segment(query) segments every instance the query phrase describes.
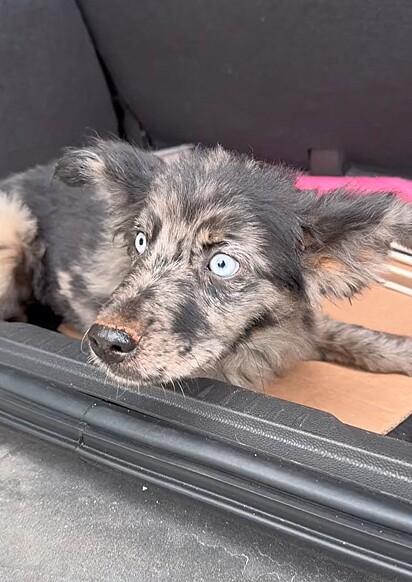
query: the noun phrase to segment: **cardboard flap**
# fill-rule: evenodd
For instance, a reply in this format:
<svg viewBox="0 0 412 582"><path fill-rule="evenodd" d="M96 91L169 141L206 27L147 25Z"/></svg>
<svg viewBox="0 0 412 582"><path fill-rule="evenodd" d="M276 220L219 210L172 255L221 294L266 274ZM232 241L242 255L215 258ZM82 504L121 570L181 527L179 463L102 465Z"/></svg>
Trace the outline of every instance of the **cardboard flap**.
<svg viewBox="0 0 412 582"><path fill-rule="evenodd" d="M412 413L412 378L396 375L373 374L342 367L333 364L317 362L306 362L296 368L280 381L273 382L264 387L266 394L329 412L345 423L381 434L385 434L389 432ZM404 294L382 287L376 287L351 302L325 303L325 312L335 319L349 323L354 323L380 331L405 335L412 335L412 298Z"/></svg>

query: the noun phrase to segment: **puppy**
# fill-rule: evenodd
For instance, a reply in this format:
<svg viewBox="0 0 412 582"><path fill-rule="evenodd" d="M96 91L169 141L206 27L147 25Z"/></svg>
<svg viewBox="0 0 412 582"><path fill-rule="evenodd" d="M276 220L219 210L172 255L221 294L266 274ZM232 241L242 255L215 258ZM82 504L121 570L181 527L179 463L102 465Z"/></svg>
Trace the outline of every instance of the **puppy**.
<svg viewBox="0 0 412 582"><path fill-rule="evenodd" d="M412 243L412 208L389 193L360 198L342 189L322 197L295 189L296 173L283 166L269 166L219 148L196 149L171 165L122 141L97 141L88 148L68 150L56 164L40 167L5 180L0 185L0 318L17 320L24 315L24 307L31 298L49 306L68 323L87 334L94 361L114 377L136 385L167 382L195 376L208 376L253 389L304 359L321 359L375 372L412 375L412 339L334 322L320 313L322 298L349 298L379 279L391 242Z"/></svg>

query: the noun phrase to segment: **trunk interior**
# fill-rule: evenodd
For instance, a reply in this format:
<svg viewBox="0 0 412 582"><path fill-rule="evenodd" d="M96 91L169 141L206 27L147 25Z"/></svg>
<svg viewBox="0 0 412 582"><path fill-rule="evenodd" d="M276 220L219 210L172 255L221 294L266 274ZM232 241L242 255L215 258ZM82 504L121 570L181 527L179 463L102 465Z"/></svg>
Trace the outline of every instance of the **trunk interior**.
<svg viewBox="0 0 412 582"><path fill-rule="evenodd" d="M286 161L315 176L412 176L412 66L412 4L401 0L365 2L355 0L234 2L174 0L163 4L85 0L59 2L47 3L4 3L6 16L0 20L0 63L7 86L0 96L2 123L0 177L52 159L63 146L79 144L91 130L103 135L116 134L150 150L190 143L225 146L271 162ZM0 323L0 421L67 447L85 459L148 479L225 509L360 560L363 564L412 579L412 377L370 374L326 363L307 362L277 382L248 391L203 379L188 383L186 395L153 387L141 394L122 390L89 365L79 341L58 333L60 319L41 306L32 306L28 324ZM412 335L412 251L394 248L385 285L371 289L354 302L326 303L325 311L337 319L401 335ZM17 31L32 30L30 35L17 44L12 41Z"/></svg>

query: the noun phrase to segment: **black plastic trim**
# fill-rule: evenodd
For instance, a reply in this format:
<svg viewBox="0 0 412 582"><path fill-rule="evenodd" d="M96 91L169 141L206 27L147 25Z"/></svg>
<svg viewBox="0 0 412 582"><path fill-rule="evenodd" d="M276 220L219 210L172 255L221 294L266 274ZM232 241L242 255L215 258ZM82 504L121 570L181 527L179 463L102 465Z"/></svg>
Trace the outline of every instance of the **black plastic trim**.
<svg viewBox="0 0 412 582"><path fill-rule="evenodd" d="M258 395L251 401L246 391L205 381L190 384L187 389L193 394L186 397L156 388L137 394L130 393L120 394L117 387L108 383L78 354L78 343L50 332L18 324L0 324L0 421L35 435L70 448L82 457L146 479L310 541L323 548L364 564L412 580L412 504L409 496L412 477L411 447L407 444L350 429L334 420L335 440L310 430L295 427L314 412L294 405L286 414L295 414L289 427L279 423L280 409L289 409L288 404ZM371 448L365 454L363 471L358 471L356 480L350 478L351 464L346 463L346 479L336 473L346 462L334 463L332 469L315 462L317 456L339 441L343 452L347 440L347 456L360 448L356 437L366 437ZM397 470L399 482L407 486L384 491L368 478L373 465L372 457L377 468L389 475ZM302 451L295 432L307 441L306 459L290 453ZM240 396L244 404L254 406L254 413L240 410ZM273 429L275 433L284 431L280 448ZM325 414L326 428L332 419Z"/></svg>

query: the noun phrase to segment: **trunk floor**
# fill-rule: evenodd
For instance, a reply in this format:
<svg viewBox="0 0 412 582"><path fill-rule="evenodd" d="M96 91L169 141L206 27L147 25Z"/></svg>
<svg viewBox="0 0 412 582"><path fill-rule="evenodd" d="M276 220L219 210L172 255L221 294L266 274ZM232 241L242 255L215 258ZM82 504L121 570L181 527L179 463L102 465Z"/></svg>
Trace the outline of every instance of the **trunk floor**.
<svg viewBox="0 0 412 582"><path fill-rule="evenodd" d="M412 443L412 415L405 420L397 427L390 432L388 436Z"/></svg>
<svg viewBox="0 0 412 582"><path fill-rule="evenodd" d="M0 425L0 581L5 582L54 582L58 581L83 582L96 581L181 582L269 582L275 580L279 582L381 582L385 579L338 564L322 555L271 531L252 527L249 523L182 496L125 476L89 465L68 451L46 443Z"/></svg>

